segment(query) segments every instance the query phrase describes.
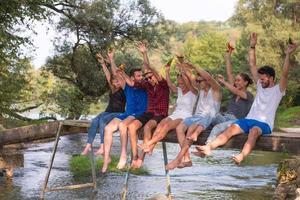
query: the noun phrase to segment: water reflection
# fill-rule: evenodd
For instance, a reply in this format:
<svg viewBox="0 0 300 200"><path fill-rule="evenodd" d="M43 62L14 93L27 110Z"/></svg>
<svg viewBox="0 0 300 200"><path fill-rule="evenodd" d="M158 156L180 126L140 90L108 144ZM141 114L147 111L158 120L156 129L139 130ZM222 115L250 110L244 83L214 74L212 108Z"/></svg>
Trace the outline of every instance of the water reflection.
<svg viewBox="0 0 300 200"><path fill-rule="evenodd" d="M257 151L252 154L242 166L238 167L233 164L230 157L238 152L237 150L218 150L210 157L204 158L193 157L193 167L184 169L177 169L170 172L171 178L171 187L174 199L246 199L250 200L271 199L275 183L277 163L287 156L276 153L269 153ZM10 183L0 176L0 199L38 199L44 180L53 145L53 142L39 144L34 144L29 148L18 153L24 156L22 160L24 167L16 168L14 178ZM166 192L166 188L162 152L161 144L157 146L152 156L146 157L145 166L150 170L150 176L140 176L130 175L129 182L127 199L161 199ZM91 176L78 179L70 172L68 162L72 155L80 153L86 141L86 134L81 135L65 136L61 138L49 181L49 187L52 187L91 182ZM69 191L52 192L46 193L46 199L120 199L125 177L124 175L111 173L101 175L98 171L97 176L97 193L94 194L92 189ZM168 154L169 160L173 159L179 150L178 144L167 144ZM115 154L119 154L119 138L116 136L112 151ZM95 144L99 146L99 141Z"/></svg>

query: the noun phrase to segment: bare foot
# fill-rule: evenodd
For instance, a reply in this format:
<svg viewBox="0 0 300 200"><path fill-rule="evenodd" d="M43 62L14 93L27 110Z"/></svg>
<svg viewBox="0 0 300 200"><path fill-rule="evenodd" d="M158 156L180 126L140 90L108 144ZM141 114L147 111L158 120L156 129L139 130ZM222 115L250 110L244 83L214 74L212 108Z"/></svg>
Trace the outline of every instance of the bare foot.
<svg viewBox="0 0 300 200"><path fill-rule="evenodd" d="M138 159L134 160L133 159L130 167L132 169L138 169L140 164L139 163Z"/></svg>
<svg viewBox="0 0 300 200"><path fill-rule="evenodd" d="M202 146L196 146L197 151L201 152L199 153L202 154L205 158L205 156L209 156L211 153L211 149L209 145L206 145Z"/></svg>
<svg viewBox="0 0 300 200"><path fill-rule="evenodd" d="M105 173L106 172L111 161L111 160L110 156L109 159L106 161L104 161L102 169L102 173Z"/></svg>
<svg viewBox="0 0 300 200"><path fill-rule="evenodd" d="M232 159L235 163L236 165L240 165L244 158L243 154L241 153L237 155L232 157Z"/></svg>
<svg viewBox="0 0 300 200"><path fill-rule="evenodd" d="M100 144L100 145L99 149L95 152L95 156L103 155L104 153L104 148L103 144Z"/></svg>
<svg viewBox="0 0 300 200"><path fill-rule="evenodd" d="M194 133L186 137L188 139L193 141L197 141L198 136L196 132L194 132Z"/></svg>
<svg viewBox="0 0 300 200"><path fill-rule="evenodd" d="M190 161L185 161L187 162L182 162L176 167L178 168L182 169L180 168L191 167L192 166L192 162Z"/></svg>
<svg viewBox="0 0 300 200"><path fill-rule="evenodd" d="M87 155L91 149L91 144L87 144L81 154L82 155Z"/></svg>
<svg viewBox="0 0 300 200"><path fill-rule="evenodd" d="M143 151L146 153L149 153L150 151L150 147L146 144L148 143L141 143L143 144L138 144L138 147Z"/></svg>
<svg viewBox="0 0 300 200"><path fill-rule="evenodd" d="M167 164L165 168L167 169L165 170L172 170L176 168L180 163L181 162L176 159L174 159L174 160Z"/></svg>
<svg viewBox="0 0 300 200"><path fill-rule="evenodd" d="M127 161L127 157L120 157L119 163L118 164L116 168L121 170L125 168L126 166Z"/></svg>
<svg viewBox="0 0 300 200"><path fill-rule="evenodd" d="M143 165L143 160L142 159L138 159L137 162L137 168L141 168Z"/></svg>

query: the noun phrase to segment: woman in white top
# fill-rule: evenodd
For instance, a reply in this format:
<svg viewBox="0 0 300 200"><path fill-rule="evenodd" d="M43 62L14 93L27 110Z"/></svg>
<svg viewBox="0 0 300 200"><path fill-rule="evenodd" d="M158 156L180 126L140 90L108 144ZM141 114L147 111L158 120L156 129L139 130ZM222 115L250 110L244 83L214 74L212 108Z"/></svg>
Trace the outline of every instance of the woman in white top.
<svg viewBox="0 0 300 200"><path fill-rule="evenodd" d="M166 136L168 132L176 128L181 121L188 117L191 117L193 113L193 108L197 98L198 90L193 87L189 78L186 71L181 67L180 70L182 72L177 75L177 79L178 87L173 83L171 82L170 75L170 66L166 64L165 68L166 74L166 78L170 91L177 94L176 108L174 112L169 116L162 120L158 125L154 133L152 139L138 146L145 152L151 154L156 144Z"/></svg>
<svg viewBox="0 0 300 200"><path fill-rule="evenodd" d="M222 95L220 86L216 80L209 73L203 69L194 66L190 63L190 67L197 72L198 75L196 79L196 83L198 83L199 93L199 98L194 115L183 120L176 128L177 138L179 142L181 149L175 159L170 162L166 166L166 170L171 170L177 167L178 168L190 167L192 164L189 153L189 149L193 142L197 140L198 136L209 126L217 113L219 112Z"/></svg>

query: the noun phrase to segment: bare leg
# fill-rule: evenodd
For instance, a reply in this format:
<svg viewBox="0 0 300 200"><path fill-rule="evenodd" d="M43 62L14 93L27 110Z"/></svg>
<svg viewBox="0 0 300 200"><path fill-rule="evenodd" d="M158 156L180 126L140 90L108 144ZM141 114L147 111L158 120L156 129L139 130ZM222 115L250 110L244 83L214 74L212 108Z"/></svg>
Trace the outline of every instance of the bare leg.
<svg viewBox="0 0 300 200"><path fill-rule="evenodd" d="M128 127L130 139L131 144L132 158L131 168L137 168L138 153L137 144L137 130L141 128L142 127L142 123L140 121L136 120L134 120L134 121L130 123Z"/></svg>
<svg viewBox="0 0 300 200"><path fill-rule="evenodd" d="M150 151L150 145L151 145L152 145L154 149L154 146L152 144L149 144L149 143L161 130L170 119L171 118L164 118L157 126L157 127L155 131L152 136L152 131L149 139L150 140L145 141L145 137L144 140L143 144L139 144L138 147L140 147L144 152L149 153ZM147 123L144 128L144 134L145 136L146 132L145 130ZM156 123L157 123L154 119L153 121ZM152 137L152 139L150 138Z"/></svg>
<svg viewBox="0 0 300 200"><path fill-rule="evenodd" d="M202 126L196 125L191 125L188 130L188 133L184 143L181 149L181 150L175 159L169 163L166 167L166 169L171 170L177 167L181 162L184 156L185 156L193 142L193 140L189 139L189 136L194 135L197 137L204 129ZM190 159L189 156L188 159Z"/></svg>
<svg viewBox="0 0 300 200"><path fill-rule="evenodd" d="M170 118L167 123L166 122L159 132L154 132L157 134L154 134L152 138L147 144L150 148L151 145L150 151L152 148L152 151L154 147L157 143L158 142L165 138L169 131L175 129L182 120L182 119L171 120Z"/></svg>
<svg viewBox="0 0 300 200"><path fill-rule="evenodd" d="M210 155L212 150L216 149L216 148L225 144L226 144L229 139L234 136L243 133L243 130L237 125L233 124L228 128L213 141L210 143L206 145L202 146L197 146L196 149L202 153L200 154L206 155L204 156Z"/></svg>
<svg viewBox="0 0 300 200"><path fill-rule="evenodd" d="M118 169L122 169L125 168L127 159L127 149L128 137L127 130L128 126L134 119L134 117L130 116L129 116L119 124L119 128L121 144L121 152L119 162L117 166Z"/></svg>
<svg viewBox="0 0 300 200"><path fill-rule="evenodd" d="M100 144L99 148L95 153L96 157L98 155L103 155L104 153L104 144Z"/></svg>
<svg viewBox="0 0 300 200"><path fill-rule="evenodd" d="M183 147L185 140L186 137L185 132L186 132L188 128L182 121L176 128L176 132L178 141L181 148ZM191 160L189 159L189 155L188 152L186 153L183 159L183 161L189 162L187 161Z"/></svg>
<svg viewBox="0 0 300 200"><path fill-rule="evenodd" d="M157 122L155 120L151 120L147 122L144 127L144 141L142 141L146 144L151 139L152 135L152 130L157 126ZM141 152L141 153L137 161L137 168L140 168L143 164L145 156L145 152Z"/></svg>
<svg viewBox="0 0 300 200"><path fill-rule="evenodd" d="M238 165L242 162L244 158L250 154L255 145L256 141L262 134L262 133L261 129L257 127L253 127L250 131L246 143L245 143L241 153L237 155L232 158L237 165Z"/></svg>
<svg viewBox="0 0 300 200"><path fill-rule="evenodd" d="M87 155L90 150L91 150L91 146L93 146L89 143L87 143L82 153L80 154L83 155Z"/></svg>
<svg viewBox="0 0 300 200"><path fill-rule="evenodd" d="M104 161L102 169L102 171L104 174L107 170L108 166L111 161L110 156L110 152L112 144L113 136L113 132L115 132L118 128L119 124L121 121L119 119L115 118L105 127L104 142Z"/></svg>

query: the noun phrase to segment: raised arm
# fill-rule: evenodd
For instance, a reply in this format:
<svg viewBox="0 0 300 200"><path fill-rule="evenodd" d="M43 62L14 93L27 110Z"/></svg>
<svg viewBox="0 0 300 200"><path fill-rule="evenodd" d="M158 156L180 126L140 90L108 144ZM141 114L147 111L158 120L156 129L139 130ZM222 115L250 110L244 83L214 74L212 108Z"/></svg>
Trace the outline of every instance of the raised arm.
<svg viewBox="0 0 300 200"><path fill-rule="evenodd" d="M192 82L193 82L192 73L191 75L190 71L183 67L182 69L181 67L181 72L182 78L184 82L190 91L196 95L198 95L198 90L194 86Z"/></svg>
<svg viewBox="0 0 300 200"><path fill-rule="evenodd" d="M228 49L228 51L226 51L224 56L226 65L226 72L229 83L232 85L234 84L234 79L232 71L232 66L231 57L232 49Z"/></svg>
<svg viewBox="0 0 300 200"><path fill-rule="evenodd" d="M114 58L115 52L115 50L114 49L110 49L108 53L108 58L109 60L111 65L111 69L114 76L115 75L116 77L117 73L116 72L118 68L116 66Z"/></svg>
<svg viewBox="0 0 300 200"><path fill-rule="evenodd" d="M148 53L147 55L148 50L146 46L143 42L141 42L138 44L138 48L141 53L142 53L144 62L144 69L149 70L151 71L158 81L161 81L162 80L162 76L160 76L158 72L153 68L150 65L150 64L148 57Z"/></svg>
<svg viewBox="0 0 300 200"><path fill-rule="evenodd" d="M279 87L280 85L280 91L283 92L286 90L287 84L288 73L289 69L290 61L290 56L292 52L294 52L298 45L294 43L295 44L290 44L286 50L285 53L286 54L283 67L281 75L280 82Z"/></svg>
<svg viewBox="0 0 300 200"><path fill-rule="evenodd" d="M124 71L119 69L118 71L117 69L117 74L123 78L123 81L124 79L126 83L130 86L134 86L134 82Z"/></svg>
<svg viewBox="0 0 300 200"><path fill-rule="evenodd" d="M210 85L212 89L216 92L219 92L221 88L221 87L217 81L206 71L199 67L195 67L193 64L192 66L197 73L201 75L200 76L204 78Z"/></svg>
<svg viewBox="0 0 300 200"><path fill-rule="evenodd" d="M222 75L218 75L218 81L222 84L230 91L234 94L240 97L240 98L247 99L247 95L246 91L243 91L239 90L230 83L226 81L225 80L223 76Z"/></svg>
<svg viewBox="0 0 300 200"><path fill-rule="evenodd" d="M112 89L111 80L111 74L108 68L107 67L107 66L104 59L100 53L97 53L96 56L97 61L101 64L103 70L108 83L111 89Z"/></svg>
<svg viewBox="0 0 300 200"><path fill-rule="evenodd" d="M257 34L255 33L251 33L250 38L250 46L248 54L249 58L249 64L251 73L255 82L256 83L258 79L258 75L256 63L256 58L255 47L257 43Z"/></svg>
<svg viewBox="0 0 300 200"><path fill-rule="evenodd" d="M166 65L165 68L166 76L166 80L169 88L171 92L173 92L177 94L177 88L175 84L171 81L170 76L170 65Z"/></svg>

